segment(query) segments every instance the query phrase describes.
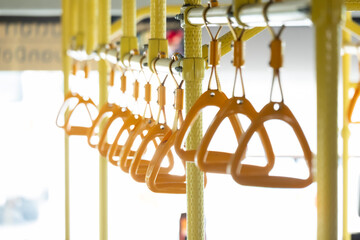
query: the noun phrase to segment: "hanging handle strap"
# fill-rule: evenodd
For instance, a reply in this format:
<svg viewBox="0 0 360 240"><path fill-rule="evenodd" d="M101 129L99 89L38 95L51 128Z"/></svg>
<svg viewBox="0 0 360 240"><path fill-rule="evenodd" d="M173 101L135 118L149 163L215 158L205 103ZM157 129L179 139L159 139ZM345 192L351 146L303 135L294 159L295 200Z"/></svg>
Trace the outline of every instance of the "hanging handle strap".
<svg viewBox="0 0 360 240"><path fill-rule="evenodd" d="M242 72L242 67L245 63L244 54L244 43L242 40L242 38L245 32L245 27L243 27L241 31L239 37L232 25L232 23L230 19L230 15L232 7L229 7L227 20L229 28L233 36L234 40L233 60L233 64L235 68L235 74L233 86L232 97L235 97L235 92L236 82L238 74L239 74L242 88L242 93L243 93L242 97L245 97L245 90Z"/></svg>
<svg viewBox="0 0 360 240"><path fill-rule="evenodd" d="M204 25L211 39L209 48L210 48L209 60L209 64L212 66L208 84L208 90L212 89L211 88L211 83L213 76L215 77L217 88L217 90L221 91L220 81L218 76L217 69L217 65L219 65L220 60L221 56L221 52L220 48L222 43L218 41L218 37L220 32L222 28L222 26L219 27L215 35L215 36L212 34L208 26L208 22L206 19L206 14L208 10L212 7L214 7L218 6L218 2L216 0L212 0L208 5L203 11L202 15L204 23Z"/></svg>
<svg viewBox="0 0 360 240"><path fill-rule="evenodd" d="M284 100L282 86L280 78L280 68L282 67L283 63L282 42L280 38L281 35L286 25L282 25L278 33L276 33L274 29L269 25L269 19L267 15L268 9L270 5L274 2L280 2L275 0L271 0L264 6L263 13L264 19L266 23L267 27L271 34L273 39L271 43L270 44L271 54L270 61L270 65L273 69L273 75L270 94L270 102L272 102L272 99L275 81L277 78L278 82L281 96L281 102L285 101Z"/></svg>
<svg viewBox="0 0 360 240"><path fill-rule="evenodd" d="M175 110L175 114L173 124L172 131L175 132L182 123L183 121L183 114L182 114L184 98L184 89L182 89L182 86L184 82L184 80L182 80L179 84L175 77L172 70L172 64L180 58L178 57L182 57L180 53L175 53L172 57L172 59L169 65L169 71L171 76L174 81L176 88L174 92L174 102L173 106Z"/></svg>
<svg viewBox="0 0 360 240"><path fill-rule="evenodd" d="M166 115L165 111L166 99L166 90L165 83L168 76L167 74L164 79L161 81L157 71L156 68L156 63L159 59L167 57L165 56L167 55L163 52L160 52L157 57L152 62L152 67L157 78L159 83L159 86L157 90L158 94L158 98L157 102L159 106L159 109L156 121L157 125L158 124L160 120L161 113L163 113L164 120L164 124L166 124Z"/></svg>

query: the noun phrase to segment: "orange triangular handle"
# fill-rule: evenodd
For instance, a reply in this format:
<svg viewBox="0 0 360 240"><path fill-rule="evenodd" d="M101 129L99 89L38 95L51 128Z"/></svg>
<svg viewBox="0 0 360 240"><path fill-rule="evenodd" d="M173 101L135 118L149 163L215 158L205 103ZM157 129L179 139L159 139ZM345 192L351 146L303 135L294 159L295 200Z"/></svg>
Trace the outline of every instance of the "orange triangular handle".
<svg viewBox="0 0 360 240"><path fill-rule="evenodd" d="M145 177L145 181L149 189L154 192L159 193L182 194L186 194L186 175L174 175L170 173L161 173L161 165L165 157L174 145L175 140L178 136L179 130L173 131L175 132L170 131L164 136L156 150L152 159L149 164ZM185 161L181 160L184 168L184 174L186 170L186 166ZM204 183L206 187L207 181L206 174L204 174Z"/></svg>
<svg viewBox="0 0 360 240"><path fill-rule="evenodd" d="M94 136L98 135L99 133L96 132L97 127L99 126L102 121L106 116L107 113L112 113L112 117L120 108L119 106L115 104L108 103L104 105L103 105L99 112L97 117L96 118L93 122L88 134L88 143L90 147L95 148L98 146L98 142L97 144L92 143L91 140Z"/></svg>
<svg viewBox="0 0 360 240"><path fill-rule="evenodd" d="M140 119L129 132L129 135L119 154L120 168L125 172L129 172L130 167L133 159L129 159L130 154L132 145L133 145L137 136L139 136L143 137L143 134L142 136L143 131L148 131L152 128L151 127L155 125L155 120L151 118L140 118ZM145 173L148 165L148 161L144 160L142 160L140 164L139 171L143 171ZM157 142L153 141L155 148L158 146ZM171 171L172 168L168 168L167 171Z"/></svg>
<svg viewBox="0 0 360 240"><path fill-rule="evenodd" d="M129 172L131 176L135 181L140 182L145 182L145 179L146 171L143 171L143 169L139 170L141 162L142 164L147 163L147 167L149 165L150 161L146 160L143 160L142 158L147 148L149 143L153 141L156 141L156 137L160 139L160 142L164 136L169 132L171 132L171 130L166 124L162 124L158 123L160 124L153 125L143 139L137 150L133 159L130 166ZM160 169L160 172L168 173L173 167L174 165L174 158L171 151L170 150L167 154L170 163L168 167Z"/></svg>
<svg viewBox="0 0 360 240"><path fill-rule="evenodd" d="M165 157L174 145L176 139L178 134L178 130L174 132L169 131L163 138L156 150L152 159L149 164L145 177L145 181L149 189L154 192L159 193L186 194L186 178L185 174L182 176L160 173L161 165ZM182 161L184 168L185 172L185 163L186 162Z"/></svg>
<svg viewBox="0 0 360 240"><path fill-rule="evenodd" d="M90 118L91 122L93 122L93 119L90 112L89 107L89 106L94 108L95 109L97 108L93 101L89 98L90 99L85 99L78 94L69 92L66 96L63 104L60 110L56 120L57 126L64 128L65 131L67 135L74 135L87 136L88 133L90 129L90 127L75 126L71 126L70 123L71 116L72 116L77 107L84 103ZM66 115L63 127L58 124L60 116L60 113L64 111ZM66 111L69 107L71 99L74 99L72 98L76 98L78 101L76 105L68 111Z"/></svg>
<svg viewBox="0 0 360 240"><path fill-rule="evenodd" d="M194 161L196 152L196 150L186 150L182 148L182 143L185 137L186 133L194 123L197 118L203 109L209 106L215 106L221 108L228 99L224 93L218 90L208 90L202 94L194 104L188 113L184 121L179 130L178 136L175 141L174 145L176 152L183 161ZM238 117L235 115L228 116L237 138L238 140L243 132ZM208 158L216 160L217 159L222 158L222 160L226 162L230 161L232 154L222 152L208 151Z"/></svg>
<svg viewBox="0 0 360 240"><path fill-rule="evenodd" d="M110 144L107 141L107 136L110 128L112 124L116 119L120 118L124 121L126 121L132 114L130 110L126 108L119 108L113 114L106 122L106 123L102 132L100 135L98 146L99 153L103 156L106 157L108 152L110 148ZM122 146L120 145L119 144L116 152L117 156L120 152ZM131 153L130 156L133 156L134 152ZM118 142L114 143L117 144L117 143Z"/></svg>
<svg viewBox="0 0 360 240"><path fill-rule="evenodd" d="M282 102L270 102L269 104L265 105L256 118L252 122L244 134L241 136L239 145L231 162L231 175L236 182L243 185L263 187L284 188L302 188L311 184L313 180L313 175L311 170L312 166L312 153L305 136L298 122L288 107ZM253 134L267 121L275 119L280 120L289 124L292 128L298 139L304 154L304 157L308 167L308 171L309 175L307 179L301 179L289 177L262 175L251 175L241 174L243 165L241 163L246 147Z"/></svg>
<svg viewBox="0 0 360 240"><path fill-rule="evenodd" d="M142 120L142 116L136 115L131 114L131 115L127 117L122 126L118 132L115 138L108 151L107 156L108 159L110 163L116 166L120 166L120 167L123 171L128 173L128 169L124 167L126 166L126 164L123 166L121 165L120 160L115 159L117 155L118 157L122 149L123 145L119 145L118 142L123 133L126 131L130 132L130 128L135 126L138 122ZM130 157L131 155L131 151L129 155Z"/></svg>
<svg viewBox="0 0 360 240"><path fill-rule="evenodd" d="M219 159L209 159L208 154L208 148L211 141L216 131L224 119L237 114L242 114L248 117L252 122L258 116L258 112L254 108L252 104L244 97L234 97L227 100L225 104L221 108L215 116L208 128L198 148L197 152L197 156L195 162L200 169L205 172L220 173L227 173L227 169L230 161L225 161L225 159L219 156ZM252 175L257 174L268 174L273 167L274 163L274 155L270 141L267 133L263 125L260 125L258 129L256 130L258 133L266 154L268 161L267 165L263 167L251 165L243 164L241 169L242 173L240 174L248 174Z"/></svg>
<svg viewBox="0 0 360 240"><path fill-rule="evenodd" d="M354 94L349 103L348 116L348 122L351 123L356 123L356 124L360 123L360 121L352 121L352 118L353 112L355 108L356 103L358 100L360 96L360 80L355 90Z"/></svg>

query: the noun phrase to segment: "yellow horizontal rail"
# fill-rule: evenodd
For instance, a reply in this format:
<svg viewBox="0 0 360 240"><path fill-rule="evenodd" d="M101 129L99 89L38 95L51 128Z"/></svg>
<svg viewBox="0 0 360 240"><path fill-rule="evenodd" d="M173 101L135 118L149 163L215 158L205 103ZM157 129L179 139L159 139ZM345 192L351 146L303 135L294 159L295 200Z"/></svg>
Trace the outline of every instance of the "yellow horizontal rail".
<svg viewBox="0 0 360 240"><path fill-rule="evenodd" d="M345 0L345 6L347 11L360 11L360 0Z"/></svg>
<svg viewBox="0 0 360 240"><path fill-rule="evenodd" d="M144 19L150 16L150 6L149 6L138 9L136 12L136 18L137 22L139 22ZM111 29L111 38L112 40L120 36L121 32L121 28L122 22L121 24L121 19L118 20L112 24ZM180 13L181 5L170 5L166 7L166 13L167 17L172 17Z"/></svg>

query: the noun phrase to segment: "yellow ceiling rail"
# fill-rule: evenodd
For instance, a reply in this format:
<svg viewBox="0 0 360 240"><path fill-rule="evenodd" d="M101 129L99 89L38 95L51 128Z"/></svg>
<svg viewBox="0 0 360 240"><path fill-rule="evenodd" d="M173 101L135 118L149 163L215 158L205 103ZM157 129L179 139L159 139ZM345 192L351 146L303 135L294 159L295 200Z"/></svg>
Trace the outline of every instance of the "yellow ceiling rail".
<svg viewBox="0 0 360 240"><path fill-rule="evenodd" d="M360 11L360 0L345 0L345 6L347 11Z"/></svg>
<svg viewBox="0 0 360 240"><path fill-rule="evenodd" d="M347 30L348 30L353 33L357 35L358 39L360 36L360 25L352 20L352 18L347 17L345 23L344 27L346 31Z"/></svg>
<svg viewBox="0 0 360 240"><path fill-rule="evenodd" d="M111 29L111 40L118 38L121 34L122 30L122 19L120 19L118 20L112 24ZM136 22L139 22L144 19L150 16L150 6L146 7L144 7L137 10L136 13ZM168 5L170 6L166 6L166 16L168 17L172 17L179 13L180 12L181 6L179 5Z"/></svg>

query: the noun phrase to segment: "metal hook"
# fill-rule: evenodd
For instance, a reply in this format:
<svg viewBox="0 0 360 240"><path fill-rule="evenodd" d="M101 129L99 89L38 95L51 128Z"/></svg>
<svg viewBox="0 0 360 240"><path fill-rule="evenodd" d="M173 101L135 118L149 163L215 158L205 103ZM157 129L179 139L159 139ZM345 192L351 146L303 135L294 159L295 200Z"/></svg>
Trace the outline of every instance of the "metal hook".
<svg viewBox="0 0 360 240"><path fill-rule="evenodd" d="M171 58L171 60L169 66L169 70L170 74L172 77L175 83L177 88L179 88L179 85L173 73L172 68L172 64L179 59L178 56L178 55L182 55L181 54L176 52L176 53L173 54Z"/></svg>
<svg viewBox="0 0 360 240"><path fill-rule="evenodd" d="M277 39L281 37L280 36L285 27L285 25L282 25L278 33L276 34L274 29L269 25L268 10L269 6L274 3L274 0L270 0L270 1L266 3L263 9L263 16L267 27L271 34L273 38L273 39Z"/></svg>

